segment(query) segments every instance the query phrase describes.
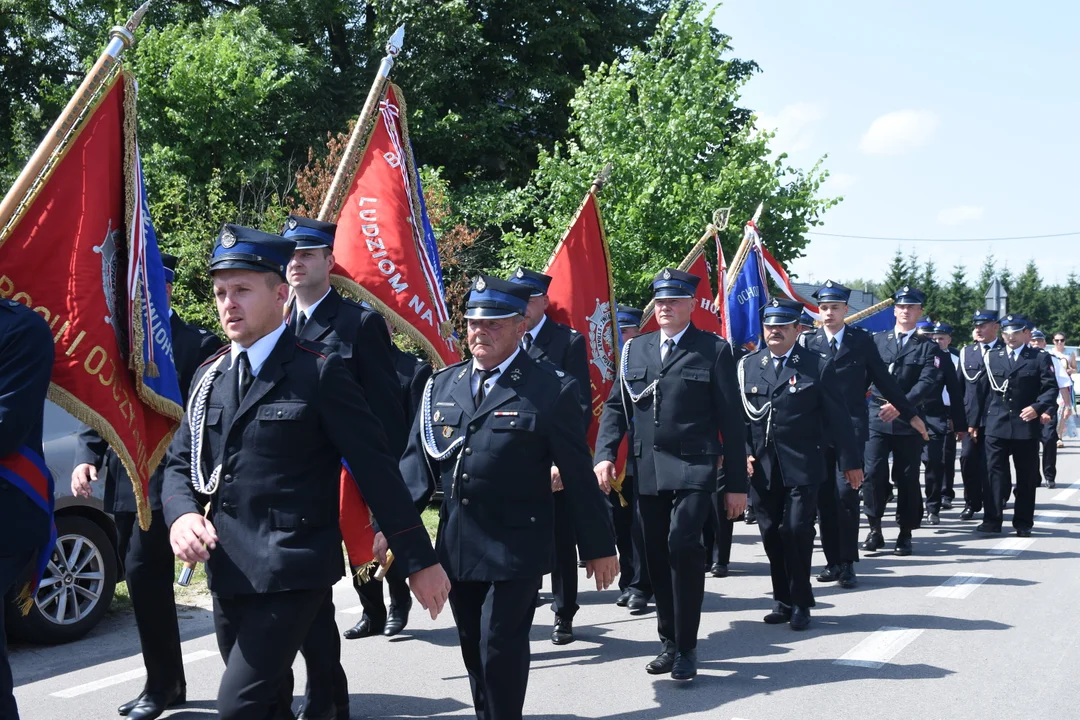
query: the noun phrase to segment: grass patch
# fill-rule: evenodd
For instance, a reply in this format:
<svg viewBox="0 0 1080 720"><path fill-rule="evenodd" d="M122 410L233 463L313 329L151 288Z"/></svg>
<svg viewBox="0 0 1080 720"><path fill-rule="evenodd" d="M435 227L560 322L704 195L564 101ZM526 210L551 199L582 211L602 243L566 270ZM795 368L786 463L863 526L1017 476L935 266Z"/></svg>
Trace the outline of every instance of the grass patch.
<svg viewBox="0 0 1080 720"><path fill-rule="evenodd" d="M425 528L433 541L436 535L439 519L439 505L435 504L431 504L422 512L422 518Z"/></svg>

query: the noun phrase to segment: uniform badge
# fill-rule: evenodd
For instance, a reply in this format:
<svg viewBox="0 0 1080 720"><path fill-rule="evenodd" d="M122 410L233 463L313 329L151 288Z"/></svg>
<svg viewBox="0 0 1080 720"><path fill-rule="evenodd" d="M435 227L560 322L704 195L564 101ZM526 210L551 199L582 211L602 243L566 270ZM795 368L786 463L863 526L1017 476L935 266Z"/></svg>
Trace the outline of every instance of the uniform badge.
<svg viewBox="0 0 1080 720"><path fill-rule="evenodd" d="M906 293L910 292L910 290L909 286L905 286L902 288L902 292Z"/></svg>
<svg viewBox="0 0 1080 720"><path fill-rule="evenodd" d="M221 243L222 247L227 249L235 246L237 239L235 234L229 229L227 228L223 230L221 237Z"/></svg>
<svg viewBox="0 0 1080 720"><path fill-rule="evenodd" d="M432 416L432 422L438 423L443 419L442 413L437 409Z"/></svg>
<svg viewBox="0 0 1080 720"><path fill-rule="evenodd" d="M800 356L794 354L789 357L789 364L794 365L795 365L799 364Z"/></svg>
<svg viewBox="0 0 1080 720"><path fill-rule="evenodd" d="M936 356L933 359L935 368L940 368L940 358Z"/></svg>
<svg viewBox="0 0 1080 720"><path fill-rule="evenodd" d="M294 230L298 227L298 223L296 219L294 218L290 218L288 222L288 226L290 230Z"/></svg>
<svg viewBox="0 0 1080 720"><path fill-rule="evenodd" d="M451 438L455 430L450 426L444 426L442 432L443 437L447 439Z"/></svg>
<svg viewBox="0 0 1080 720"><path fill-rule="evenodd" d="M761 363L761 366L764 367L768 364L769 360L769 356L767 355L763 355Z"/></svg>
<svg viewBox="0 0 1080 720"><path fill-rule="evenodd" d="M666 281L671 279L671 273L669 269L665 269L664 274L663 272L663 277Z"/></svg>
<svg viewBox="0 0 1080 720"><path fill-rule="evenodd" d="M486 281L481 276L477 281L476 286L476 290L482 292L487 288Z"/></svg>
<svg viewBox="0 0 1080 720"><path fill-rule="evenodd" d="M565 377L565 372L561 370L556 369L555 372L558 377L561 378Z"/></svg>
<svg viewBox="0 0 1080 720"><path fill-rule="evenodd" d="M515 276L519 279L520 279L524 278L525 274L523 268L519 268L516 273Z"/></svg>
<svg viewBox="0 0 1080 720"><path fill-rule="evenodd" d="M510 372L510 379L516 382L520 380L522 376L520 369L515 369Z"/></svg>
<svg viewBox="0 0 1080 720"><path fill-rule="evenodd" d="M463 366L456 379L459 380L463 378L468 371L468 365L464 365L466 366Z"/></svg>
<svg viewBox="0 0 1080 720"><path fill-rule="evenodd" d="M795 386L797 382L797 374L789 379L789 393L795 393L797 389Z"/></svg>
<svg viewBox="0 0 1080 720"><path fill-rule="evenodd" d="M771 304L771 306L775 308L780 306L780 304L778 300L774 298Z"/></svg>

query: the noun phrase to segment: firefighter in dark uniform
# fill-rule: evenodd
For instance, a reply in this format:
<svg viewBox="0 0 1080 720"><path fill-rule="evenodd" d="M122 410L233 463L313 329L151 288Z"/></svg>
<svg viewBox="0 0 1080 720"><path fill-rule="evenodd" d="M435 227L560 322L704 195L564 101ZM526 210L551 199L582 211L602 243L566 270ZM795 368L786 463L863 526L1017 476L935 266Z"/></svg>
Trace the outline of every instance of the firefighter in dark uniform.
<svg viewBox="0 0 1080 720"><path fill-rule="evenodd" d="M532 360L518 345L526 329L525 314L530 292L528 287L481 275L471 289L467 303L468 345L474 359L444 368L430 379L400 467L416 498L431 497L438 477L444 490L435 548L451 579L450 601L479 720L521 720L529 669L529 632L543 575L551 571L555 513L550 468L558 465L581 554L599 589L613 582L618 572L613 531L606 505L592 473L576 379L548 362Z"/></svg>
<svg viewBox="0 0 1080 720"><path fill-rule="evenodd" d="M624 344L615 386L606 401L599 429L594 470L602 487L613 479L618 448L632 421L633 431L631 454L636 461L639 502L648 568L654 590L662 652L645 667L650 674L671 674L673 679L688 680L697 675L697 636L705 586L702 530L709 517L722 466L725 477L725 511L730 520L745 512L746 460L745 433L733 356L729 344L717 335L697 329L690 321L699 277L669 267L657 275L652 285L659 331L642 335Z"/></svg>
<svg viewBox="0 0 1080 720"><path fill-rule="evenodd" d="M124 569L147 675L143 690L139 696L117 708L119 714L137 720L147 720L161 716L166 708L181 704L186 701L186 685L173 587L175 563L161 506L162 466L150 479L148 500L152 514L151 527L145 531L139 529L136 500L130 479L118 456L93 429L85 426L79 435L71 481L72 494L89 498L91 494L90 483L97 480L99 471L105 470L105 506L112 513L117 529L119 554L124 560ZM186 406L191 382L197 368L222 346L218 336L184 322L170 307L170 323L173 357L183 401ZM171 300L177 257L163 253L167 295Z"/></svg>
<svg viewBox="0 0 1080 720"><path fill-rule="evenodd" d="M612 492L607 495L612 513L620 564L619 595L615 604L638 613L646 608L649 600L653 595L644 554L644 542L642 533L634 478L636 474L634 460L628 453L622 486L619 492ZM619 332L620 344L639 335L644 313L638 309L618 304L616 316ZM633 434L631 428L627 437Z"/></svg>
<svg viewBox="0 0 1080 720"><path fill-rule="evenodd" d="M964 347L961 351L957 372L964 385L964 405L968 431L961 443L960 462L965 504L959 518L964 521L971 520L975 514L981 512L984 506L984 488L989 485L986 463L984 421L978 403L977 385L985 372L984 355L1005 346L998 336L1000 326L997 311L981 308L973 314L973 338L975 342Z"/></svg>
<svg viewBox="0 0 1080 720"><path fill-rule="evenodd" d="M586 433L592 418L591 389L586 340L581 334L569 327L555 322L545 316L548 305L547 291L552 277L524 268L519 268L507 280L529 288L530 296L526 317L527 328L522 340L522 348L532 359L547 360L576 380L580 406L584 414ZM579 607L577 602L578 562L574 533L573 515L566 506L569 501L561 490L562 486L557 467L552 467L552 489L555 494L555 559L552 575L553 610L555 621L551 639L554 644L560 645L574 642L573 619Z"/></svg>
<svg viewBox="0 0 1080 720"><path fill-rule="evenodd" d="M910 555L912 551L912 531L920 527L923 511L919 473L923 439L910 423L898 417L890 422L883 419L881 409L891 413L894 408L875 385L872 389L869 439L865 448L865 465L864 510L870 525L870 531L863 545L864 550L875 551L886 545L881 528L889 493L889 454L893 456L892 479L896 485L899 532L894 550L896 555ZM875 334L873 338L879 354L910 403L918 407L932 398L940 396L944 386L944 369L935 343L916 334L916 325L921 315L925 295L915 287L904 286L894 294L896 322L894 330Z"/></svg>
<svg viewBox="0 0 1080 720"><path fill-rule="evenodd" d="M290 215L283 228L281 235L297 244L287 268L287 277L296 299L288 310L288 324L298 338L321 343L342 357L351 375L360 385L369 406L381 423L392 455L399 458L404 449L406 426L390 350L392 344L383 319L378 314L339 294L330 284L330 272L335 263L333 248L336 232L336 224ZM331 595L329 593L302 649L308 669L308 686L300 718L335 717L331 711L336 705L338 718L347 718L349 697L346 674L340 664L340 642ZM346 631L347 638L382 632L387 617L381 602L372 606L373 618L367 608L356 628ZM292 674L285 674L285 682L291 688ZM366 596L357 589L363 603Z"/></svg>
<svg viewBox="0 0 1080 720"><path fill-rule="evenodd" d="M749 483L765 551L769 559L775 608L763 619L770 624L789 622L792 630L804 630L810 625L810 608L815 604L810 579L819 489L827 480L831 483L825 456L827 448L832 448L847 483L856 491L863 480L862 459L851 418L836 376L835 363L798 344L801 303L775 297L763 309L765 347L740 359L738 369L752 463L756 461Z"/></svg>
<svg viewBox="0 0 1080 720"><path fill-rule="evenodd" d="M399 471L379 422L341 357L320 344L298 339L282 319L289 291L284 275L296 241L227 223L215 244L210 264L219 319L232 345L199 367L186 413L167 455L162 504L174 553L186 562L206 561L219 649L226 665L217 697L218 717L235 720L258 720L291 713L291 683L282 683L333 585L343 574L338 509L342 460L366 471L356 475L357 486L379 522L420 603L435 616L444 603L450 587Z"/></svg>
<svg viewBox="0 0 1080 720"><path fill-rule="evenodd" d="M882 360L871 334L860 328L846 325L844 320L849 308L850 288L829 280L812 295L818 302L823 326L800 336L799 343L826 360L832 365L842 397L855 431L859 457L863 457L863 450L870 434L866 395L872 383L894 409L878 411L888 419L900 418L911 423L918 433L925 432L925 426ZM850 484L838 465L837 448L830 446L825 453L828 481L821 485L818 501L821 531L821 542L827 565L815 578L820 582L838 582L844 589L858 586L854 565L859 560L858 539L860 516L859 491Z"/></svg>
<svg viewBox="0 0 1080 720"><path fill-rule="evenodd" d="M22 462L31 459L48 473L42 457L43 412L54 360L54 343L49 326L41 316L22 303L5 299L0 301L0 437L0 508L0 540L4 549L0 554L0 598L7 598L9 590L18 592L16 584L27 579L30 564L49 542L51 515L22 486L18 468ZM0 610L0 719L18 720L19 714L13 692L13 679L8 656L4 623L5 608ZM43 503L52 500L38 496Z"/></svg>
<svg viewBox="0 0 1080 720"><path fill-rule="evenodd" d="M923 447L922 459L924 466L925 500L925 512L930 525L939 525L945 477L947 448L951 442L955 454L956 436L966 434L967 423L963 405L964 386L958 379L952 354L948 352L948 341L953 329L946 323L938 322L933 324L929 336L934 344L939 366L943 371L944 388L939 396L929 398L921 407L929 432L929 438Z"/></svg>
<svg viewBox="0 0 1080 720"><path fill-rule="evenodd" d="M958 425L956 415L951 416L952 430L948 433L944 447L943 460L944 470L940 508L944 510L952 509L955 498L954 482L958 440L967 439L967 423L964 403L956 401L963 420ZM950 357L954 372L950 373L946 366L946 373L956 378L958 386L956 392L963 394L966 388L959 372L960 352L952 346L953 327L946 323L937 322L931 337ZM948 395L950 406L954 402L948 390L950 379L946 376L946 390L943 394L943 400Z"/></svg>
<svg viewBox="0 0 1080 720"><path fill-rule="evenodd" d="M1029 537L1034 521L1036 488L1039 482L1038 447L1042 429L1040 416L1055 406L1058 386L1051 359L1046 352L1029 346L1031 327L1024 315L1010 314L1001 321L1005 345L983 356L985 370L976 385L978 414L983 420L989 485L984 490L984 517L977 531L989 533L1001 533L1003 518L1003 489L1011 485L1010 459L1016 468L1015 504L1012 523L1018 537Z"/></svg>
<svg viewBox="0 0 1080 720"><path fill-rule="evenodd" d="M1041 477L1050 489L1056 488L1057 467L1056 466L1058 436L1058 408L1056 405L1041 418L1043 426L1040 441L1042 455L1041 468ZM1072 401L1070 392L1072 381L1065 368L1065 361L1050 354L1062 402L1062 408L1068 409ZM1043 351L1046 347L1046 339L1045 332L1037 328L1032 330L1031 346Z"/></svg>

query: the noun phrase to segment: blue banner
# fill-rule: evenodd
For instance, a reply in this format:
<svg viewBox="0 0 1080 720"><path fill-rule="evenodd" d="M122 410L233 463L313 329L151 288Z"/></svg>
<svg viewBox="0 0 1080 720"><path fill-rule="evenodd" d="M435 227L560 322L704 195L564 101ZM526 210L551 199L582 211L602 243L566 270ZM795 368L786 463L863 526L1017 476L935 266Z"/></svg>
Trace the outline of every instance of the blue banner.
<svg viewBox="0 0 1080 720"><path fill-rule="evenodd" d="M177 405L182 413L183 403L174 358L169 299L166 289L165 271L155 231L151 220L140 156L136 147L136 173L139 198L131 223L131 239L129 263L129 298L132 333L132 351L139 389L144 400L153 400L148 394ZM135 343L137 337L141 338L141 347Z"/></svg>
<svg viewBox="0 0 1080 720"><path fill-rule="evenodd" d="M734 348L749 342L759 342L761 326L761 310L768 298L760 257L755 246L749 251L745 262L728 297L728 307L731 336L729 340Z"/></svg>
<svg viewBox="0 0 1080 720"><path fill-rule="evenodd" d="M893 328L895 324L895 315L891 306L855 322L854 325L864 329L872 333L886 331Z"/></svg>

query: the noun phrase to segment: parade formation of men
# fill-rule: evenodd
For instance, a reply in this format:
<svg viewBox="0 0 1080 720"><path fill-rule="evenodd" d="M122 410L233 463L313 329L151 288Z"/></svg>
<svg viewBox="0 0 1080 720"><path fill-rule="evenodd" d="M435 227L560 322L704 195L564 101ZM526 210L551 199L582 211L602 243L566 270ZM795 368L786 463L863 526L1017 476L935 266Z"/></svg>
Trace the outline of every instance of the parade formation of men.
<svg viewBox="0 0 1080 720"><path fill-rule="evenodd" d="M279 236L227 223L214 244L209 266L224 348L217 336L171 317L173 357L185 401L185 415L164 462L150 481L151 525L140 530L129 480L115 453L94 430L83 429L71 484L84 496L103 473L109 510L115 516L147 675L142 694L118 709L120 716L150 720L187 700L173 590L173 557L206 564L218 645L225 667L217 697L218 716L232 720L349 718L349 694L331 588L353 563L342 555L340 482L353 482L372 512L373 554L388 567L389 609L379 579L353 577L364 615L344 638L399 634L408 622L414 596L433 619L449 602L478 719L521 719L530 671L529 636L545 575L552 575L553 644L573 642L580 560L598 590L618 585L617 605L639 613L655 601L659 652L643 670L687 682L698 674L698 635L707 574L726 578L733 526L752 501L772 581L771 607L763 600L764 622L803 631L811 624L813 553L818 523L825 563L815 580L856 589L861 511L869 521L864 553L886 548L882 522L894 495L898 534L891 552L903 556L917 552L913 534L953 505L952 469L959 439L965 521L981 513L978 532L1001 533L1010 497L1015 534L1030 535L1040 477L1054 487L1059 395L1068 401L1066 368L1045 351L1045 336L1020 315L978 310L971 319L973 343L956 352L950 345L960 329L922 320L924 295L911 285L895 292L895 328L875 335L845 323L851 290L831 280L817 289L818 325L798 302L775 297L762 308L760 348L747 351L693 325L698 276L668 267L650 285L658 331L642 333L643 311L620 305L613 314L620 346L614 384L603 406L594 449L585 438L593 418L588 351L583 335L547 317L550 276L520 267L506 279L480 274L464 302L468 360L439 369L393 345L390 322L331 287L336 225L291 215ZM54 344L44 323L22 304L0 302L4 459L41 454L41 416ZM24 546L9 548L0 566L3 590L13 587L48 528L36 526L5 474L0 480L4 524L23 525ZM16 718L6 651L0 673L0 716ZM293 709L292 663L302 653L309 677L301 707ZM419 517L440 488L434 545ZM177 261L165 255L166 279L172 283Z"/></svg>

